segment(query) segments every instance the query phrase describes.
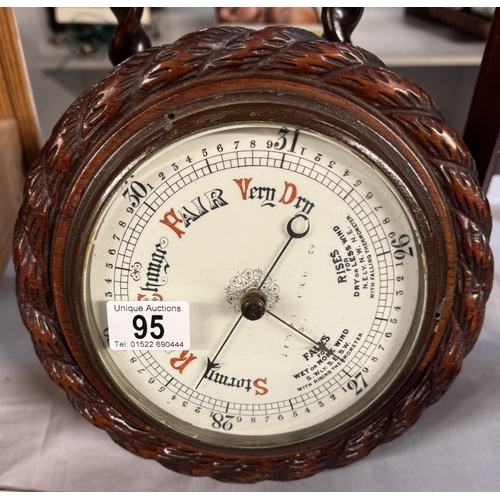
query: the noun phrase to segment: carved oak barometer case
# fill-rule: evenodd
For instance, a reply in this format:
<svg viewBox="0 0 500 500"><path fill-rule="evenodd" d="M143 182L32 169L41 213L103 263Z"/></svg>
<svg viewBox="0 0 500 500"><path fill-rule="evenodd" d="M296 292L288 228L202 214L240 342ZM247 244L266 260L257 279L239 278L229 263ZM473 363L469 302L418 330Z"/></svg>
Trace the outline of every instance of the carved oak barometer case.
<svg viewBox="0 0 500 500"><path fill-rule="evenodd" d="M491 225L488 204L478 185L473 160L459 136L445 124L433 101L418 87L386 69L374 55L346 43L330 43L301 29L273 28L255 32L240 28L217 28L188 35L170 46L150 49L127 60L77 100L61 119L30 173L15 236L19 305L43 365L82 415L130 451L184 473L240 482L302 478L328 467L344 466L368 454L376 445L400 435L448 388L479 333L491 284L492 262L488 241Z"/></svg>

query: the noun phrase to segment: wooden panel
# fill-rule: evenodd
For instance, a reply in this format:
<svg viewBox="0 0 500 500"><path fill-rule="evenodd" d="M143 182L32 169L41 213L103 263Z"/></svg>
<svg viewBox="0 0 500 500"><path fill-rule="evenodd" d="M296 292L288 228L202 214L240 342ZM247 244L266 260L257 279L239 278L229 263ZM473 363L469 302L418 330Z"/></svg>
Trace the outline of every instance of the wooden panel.
<svg viewBox="0 0 500 500"><path fill-rule="evenodd" d="M430 21L443 24L457 29L461 31L483 39L487 39L491 26L491 20L471 12L460 10L454 8L432 7L407 7L405 13Z"/></svg>
<svg viewBox="0 0 500 500"><path fill-rule="evenodd" d="M2 118L0 122L0 212L0 277L1 277L12 252L14 224L21 204L24 179L22 168L22 148L17 123L14 118Z"/></svg>
<svg viewBox="0 0 500 500"><path fill-rule="evenodd" d="M0 66L0 117L10 116L14 116L14 114L6 82L1 63Z"/></svg>
<svg viewBox="0 0 500 500"><path fill-rule="evenodd" d="M26 165L30 165L40 150L40 135L38 121L33 100L18 31L12 8L0 8L0 116L13 116L17 119Z"/></svg>
<svg viewBox="0 0 500 500"><path fill-rule="evenodd" d="M488 40L485 49L481 66L464 132L464 139L471 151L477 165L480 180L486 192L493 174L496 161L491 162L495 149L495 145L500 134L500 102L499 98L500 80L500 9L496 8L494 17Z"/></svg>
<svg viewBox="0 0 500 500"><path fill-rule="evenodd" d="M18 31L12 8L0 8L0 166L0 280L12 251L13 228L21 202L24 179L24 175L40 150L40 135L39 126L26 68Z"/></svg>

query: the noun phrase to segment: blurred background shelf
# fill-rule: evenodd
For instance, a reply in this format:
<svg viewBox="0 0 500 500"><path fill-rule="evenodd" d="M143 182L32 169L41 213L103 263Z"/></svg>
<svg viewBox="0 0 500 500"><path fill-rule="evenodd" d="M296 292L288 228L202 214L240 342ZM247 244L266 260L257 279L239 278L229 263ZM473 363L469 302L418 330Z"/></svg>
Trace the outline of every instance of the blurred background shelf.
<svg viewBox="0 0 500 500"><path fill-rule="evenodd" d="M390 68L412 80L433 96L451 126L462 132L485 44L484 40L463 34L450 27L433 23L405 14L405 8L367 8L353 34L353 43L373 52ZM79 47L57 46L52 43L53 33L48 22L47 10L43 8L16 8L15 12L24 48L44 139L48 138L55 122L78 95L97 82L112 68L104 45L98 52L82 55ZM170 43L189 32L217 25L215 8L170 7L153 9L152 14L153 24L159 36L152 39L154 45ZM317 27L312 31L322 31Z"/></svg>

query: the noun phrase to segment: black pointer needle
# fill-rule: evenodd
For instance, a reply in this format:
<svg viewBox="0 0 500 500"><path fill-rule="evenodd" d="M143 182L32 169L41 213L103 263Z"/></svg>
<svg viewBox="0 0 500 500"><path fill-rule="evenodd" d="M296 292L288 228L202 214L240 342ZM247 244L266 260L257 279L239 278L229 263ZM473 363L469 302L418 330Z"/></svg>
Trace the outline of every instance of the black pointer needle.
<svg viewBox="0 0 500 500"><path fill-rule="evenodd" d="M313 344L321 351L326 353L332 356L336 360L340 361L339 357L335 355L332 349L326 346L325 342L321 341L316 341L290 324L285 321L270 311L267 311L268 314L273 317L280 322L311 342Z"/></svg>
<svg viewBox="0 0 500 500"><path fill-rule="evenodd" d="M199 385L209 372L211 370L219 366L215 361L222 350L232 335L243 316L241 313L240 315L222 344L212 360L207 357L207 366L205 371L203 375L200 379L195 389L198 389Z"/></svg>
<svg viewBox="0 0 500 500"><path fill-rule="evenodd" d="M297 214L288 221L286 228L289 238L271 266L267 273L262 280L258 288L260 290L283 255L293 239L298 239L306 236L310 229L310 225L308 217L302 213ZM307 221L307 226L305 230L301 232L294 231L293 226L294 221L298 219L299 217Z"/></svg>
<svg viewBox="0 0 500 500"><path fill-rule="evenodd" d="M288 247L292 240L304 237L309 232L310 228L309 218L304 213L298 213L288 221L286 228L289 238L273 263L271 267L259 285L258 290L260 290L265 282ZM195 388L197 390L202 381L211 370L218 367L218 364L215 362L218 356L230 338L244 315L242 312L237 320L212 360L207 357L207 365L204 373ZM300 232L295 231L293 227L294 221L300 218L303 219L308 223L306 229Z"/></svg>

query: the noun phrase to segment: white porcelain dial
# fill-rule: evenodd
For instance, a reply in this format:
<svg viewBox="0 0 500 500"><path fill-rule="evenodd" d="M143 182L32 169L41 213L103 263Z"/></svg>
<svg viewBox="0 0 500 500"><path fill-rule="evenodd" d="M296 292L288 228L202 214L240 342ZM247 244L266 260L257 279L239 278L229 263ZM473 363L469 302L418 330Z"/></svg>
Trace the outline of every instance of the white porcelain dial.
<svg viewBox="0 0 500 500"><path fill-rule="evenodd" d="M169 145L149 156L118 180L96 220L87 248L84 282L85 310L95 349L114 382L140 412L182 434L217 445L241 447L266 447L293 444L325 433L345 423L379 400L408 358L419 332L427 286L426 264L411 211L388 179L363 156L336 140L286 124L250 123L205 130ZM167 338L143 329L136 351L109 349L106 303L110 301L139 301L154 308L161 301L184 301L190 305L190 346L164 344L165 350L156 349Z"/></svg>

